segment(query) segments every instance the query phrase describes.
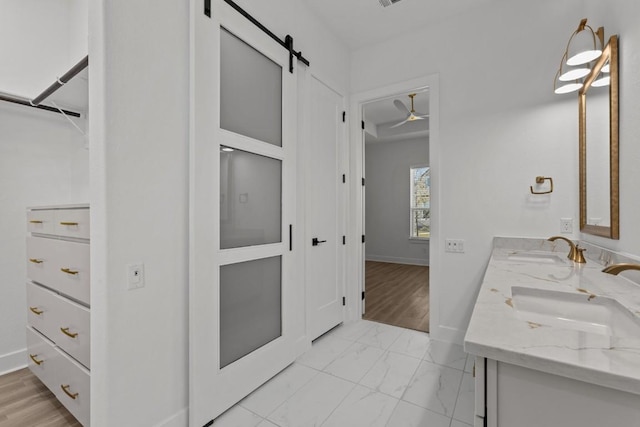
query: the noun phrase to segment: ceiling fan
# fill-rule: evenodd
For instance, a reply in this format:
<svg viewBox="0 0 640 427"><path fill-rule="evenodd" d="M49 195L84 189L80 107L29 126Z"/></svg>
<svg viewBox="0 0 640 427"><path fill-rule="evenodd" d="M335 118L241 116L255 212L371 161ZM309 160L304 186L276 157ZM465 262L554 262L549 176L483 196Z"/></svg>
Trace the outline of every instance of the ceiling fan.
<svg viewBox="0 0 640 427"><path fill-rule="evenodd" d="M403 102L398 99L393 101L394 105L402 112L408 116L405 119L398 123L394 125L388 128L395 128L400 126L410 121L423 120L429 117L429 114L420 115L422 114L417 114L414 108L414 97L418 94L414 93L408 95L411 100L411 110L408 109Z"/></svg>

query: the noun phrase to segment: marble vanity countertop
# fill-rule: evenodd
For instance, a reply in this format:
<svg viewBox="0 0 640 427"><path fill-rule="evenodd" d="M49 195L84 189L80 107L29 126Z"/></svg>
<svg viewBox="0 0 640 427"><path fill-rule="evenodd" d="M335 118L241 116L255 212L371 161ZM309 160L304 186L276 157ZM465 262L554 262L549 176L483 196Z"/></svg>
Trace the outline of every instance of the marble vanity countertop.
<svg viewBox="0 0 640 427"><path fill-rule="evenodd" d="M631 321L640 323L640 286L628 279L603 273L602 259L624 261L617 253L606 254L597 247L587 247L587 264L576 264L566 258L569 246L563 241L550 242L539 239L494 238L494 247L473 312L464 342L466 352L491 359L546 372L640 395L640 335L621 337L569 329L564 327L548 325L524 311L518 310L518 304L514 303L512 287L519 287L521 293L534 292L523 288L564 292L580 296L589 302L603 296L614 299L629 311Z"/></svg>

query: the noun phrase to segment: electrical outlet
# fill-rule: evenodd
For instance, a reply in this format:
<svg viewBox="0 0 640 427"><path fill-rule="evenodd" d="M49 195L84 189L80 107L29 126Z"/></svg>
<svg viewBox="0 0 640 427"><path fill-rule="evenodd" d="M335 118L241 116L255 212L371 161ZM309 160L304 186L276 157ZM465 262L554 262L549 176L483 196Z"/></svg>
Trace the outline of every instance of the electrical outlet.
<svg viewBox="0 0 640 427"><path fill-rule="evenodd" d="M561 233L573 233L573 219L571 218L561 218L560 223L560 229Z"/></svg>
<svg viewBox="0 0 640 427"><path fill-rule="evenodd" d="M460 253L464 253L464 240L460 239L446 239L445 242L445 251L447 252Z"/></svg>
<svg viewBox="0 0 640 427"><path fill-rule="evenodd" d="M127 277L128 289L130 290L144 287L145 283L144 278L144 264L140 263L135 264L127 264Z"/></svg>

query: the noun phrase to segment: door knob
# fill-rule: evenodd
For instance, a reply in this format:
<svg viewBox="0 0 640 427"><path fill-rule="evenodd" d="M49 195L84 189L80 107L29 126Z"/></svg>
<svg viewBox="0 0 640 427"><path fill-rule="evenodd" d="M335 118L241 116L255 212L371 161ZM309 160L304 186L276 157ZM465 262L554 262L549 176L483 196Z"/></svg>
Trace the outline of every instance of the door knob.
<svg viewBox="0 0 640 427"><path fill-rule="evenodd" d="M327 241L325 240L319 240L318 238L314 237L312 240L312 246L316 246L321 243L325 243Z"/></svg>

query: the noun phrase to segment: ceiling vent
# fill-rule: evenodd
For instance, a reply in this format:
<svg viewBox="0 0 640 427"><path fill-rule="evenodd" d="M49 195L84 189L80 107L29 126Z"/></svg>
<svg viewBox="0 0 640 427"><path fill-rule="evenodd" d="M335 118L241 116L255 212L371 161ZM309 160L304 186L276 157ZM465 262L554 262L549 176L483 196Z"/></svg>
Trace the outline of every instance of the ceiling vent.
<svg viewBox="0 0 640 427"><path fill-rule="evenodd" d="M379 0L379 2L383 7L387 7L392 5L401 1L402 0Z"/></svg>

